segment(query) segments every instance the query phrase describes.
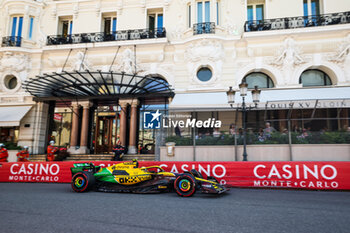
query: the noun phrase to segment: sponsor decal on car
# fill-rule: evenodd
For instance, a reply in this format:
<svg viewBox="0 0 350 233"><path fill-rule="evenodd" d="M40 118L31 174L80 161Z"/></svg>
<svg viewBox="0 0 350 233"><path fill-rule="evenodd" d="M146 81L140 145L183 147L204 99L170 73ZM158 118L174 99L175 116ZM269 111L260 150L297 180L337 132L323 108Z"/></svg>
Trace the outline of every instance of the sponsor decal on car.
<svg viewBox="0 0 350 233"><path fill-rule="evenodd" d="M135 184L143 181L148 180L151 178L149 175L144 175L140 176L133 176L121 177L117 177L115 178L118 183L123 184Z"/></svg>

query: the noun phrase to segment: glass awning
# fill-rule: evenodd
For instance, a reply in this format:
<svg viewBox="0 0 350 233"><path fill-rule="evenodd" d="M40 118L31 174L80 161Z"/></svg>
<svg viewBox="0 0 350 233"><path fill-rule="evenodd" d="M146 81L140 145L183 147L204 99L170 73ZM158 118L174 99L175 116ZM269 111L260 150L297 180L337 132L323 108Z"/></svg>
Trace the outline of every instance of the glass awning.
<svg viewBox="0 0 350 233"><path fill-rule="evenodd" d="M167 81L159 77L147 76L142 76L130 74L113 72L91 71L88 70L84 71L64 71L60 73L43 74L28 80L24 84L24 89L32 95L40 99L65 98L84 98L88 99L105 96L127 97L170 96L174 96L174 93Z"/></svg>
<svg viewBox="0 0 350 233"><path fill-rule="evenodd" d="M261 92L260 102L258 104L258 110L272 110L295 109L333 108L350 108L350 87L313 87L311 88L277 89L278 88L263 89ZM231 111L232 109L228 101L226 92L222 91L220 92L207 92L185 93L178 93L170 104L169 109L173 111ZM235 100L234 107L240 107L242 104L242 99L238 90L235 94ZM254 106L252 98L251 91L248 91L248 95L245 98L247 106Z"/></svg>

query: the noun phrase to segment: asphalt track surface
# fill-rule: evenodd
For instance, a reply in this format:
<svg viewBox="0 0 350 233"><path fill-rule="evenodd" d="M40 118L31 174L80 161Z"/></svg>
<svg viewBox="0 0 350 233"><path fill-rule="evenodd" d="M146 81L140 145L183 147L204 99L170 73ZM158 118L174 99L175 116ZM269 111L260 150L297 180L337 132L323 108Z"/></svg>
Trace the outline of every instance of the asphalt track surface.
<svg viewBox="0 0 350 233"><path fill-rule="evenodd" d="M152 194L104 193L95 192L83 193L76 193L72 191L69 184L0 183L0 232L95 232L126 232L130 233L139 232L145 233L150 232L288 232L350 232L350 192L334 192L289 190L247 189L231 189L228 194L220 196L197 194L190 198L181 198L174 193Z"/></svg>

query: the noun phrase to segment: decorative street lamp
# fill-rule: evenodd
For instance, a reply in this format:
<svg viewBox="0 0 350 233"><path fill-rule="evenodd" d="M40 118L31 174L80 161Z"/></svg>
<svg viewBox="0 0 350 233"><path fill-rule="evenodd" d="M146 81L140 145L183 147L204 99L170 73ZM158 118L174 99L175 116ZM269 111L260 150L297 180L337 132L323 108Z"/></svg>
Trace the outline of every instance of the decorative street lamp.
<svg viewBox="0 0 350 233"><path fill-rule="evenodd" d="M235 107L236 111L241 110L243 114L243 161L247 161L247 157L246 144L246 114L248 110L246 106L245 99L247 95L248 89L248 84L243 81L239 86L240 90L240 95L242 98L242 106L240 107ZM252 95L253 103L256 105L253 107L249 107L249 111L253 108L257 108L258 103L260 100L260 96L261 90L258 89L258 86L255 86L254 90L252 90ZM228 92L227 90L227 94L228 102L230 105L232 109L235 97L235 92L230 85Z"/></svg>
<svg viewBox="0 0 350 233"><path fill-rule="evenodd" d="M261 90L257 88L259 87L257 86L256 85L253 91L252 89L252 97L254 104L255 102L255 107L257 107L257 104L260 100L260 96Z"/></svg>
<svg viewBox="0 0 350 233"><path fill-rule="evenodd" d="M227 93L228 102L231 106L232 108L233 106L233 105L235 97L235 92L232 88L232 86L230 86L229 88L229 92L228 90Z"/></svg>

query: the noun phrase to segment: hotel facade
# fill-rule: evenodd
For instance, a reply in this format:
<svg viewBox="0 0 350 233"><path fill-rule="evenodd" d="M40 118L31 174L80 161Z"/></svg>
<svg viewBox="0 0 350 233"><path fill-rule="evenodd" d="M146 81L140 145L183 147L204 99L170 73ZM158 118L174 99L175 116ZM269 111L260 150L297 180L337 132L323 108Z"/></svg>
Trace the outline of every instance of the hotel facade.
<svg viewBox="0 0 350 233"><path fill-rule="evenodd" d="M346 0L130 0L86 0L76 1L54 0L0 0L0 36L2 40L0 51L0 141L13 146L29 146L32 154L45 153L48 142L54 139L56 146L67 146L71 154L98 154L110 152L118 140L127 147L129 154L143 153L141 148L148 148L145 153L159 154L167 136L177 134L195 141L203 136L213 136L215 130L224 135L230 133L230 126L238 134L243 122L242 113L235 108L240 107L242 102L238 90L232 107L228 104L226 93L231 86L235 91L243 80L250 90L256 86L261 90L260 103L246 115L247 129L253 134L258 134L268 121L278 132L289 131L346 131L349 126L350 90L350 1ZM144 128L144 113L158 110L164 115L172 115L179 120L193 117L199 120L216 119L222 122L220 129L213 127L197 129L185 128L176 133L174 129L153 130ZM249 107L254 105L249 91L246 101Z"/></svg>

